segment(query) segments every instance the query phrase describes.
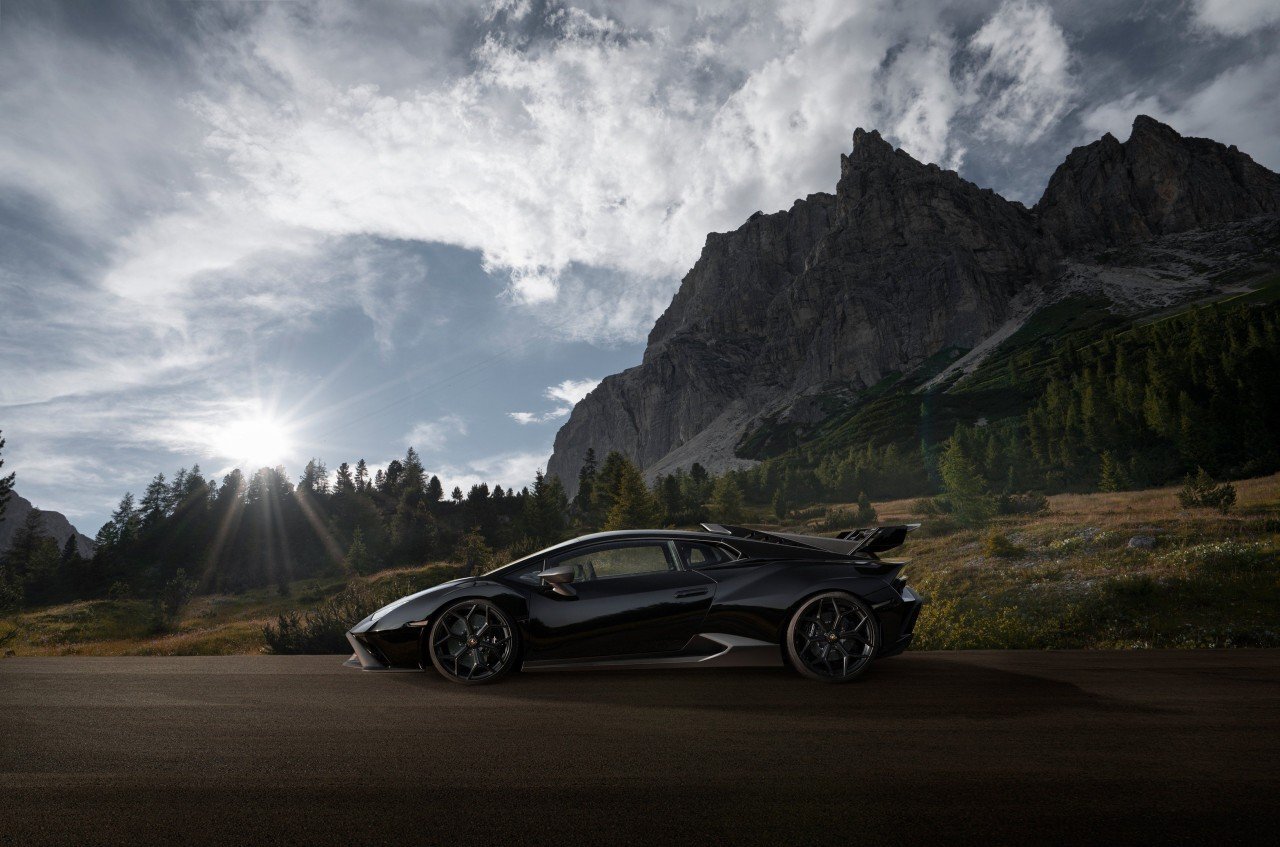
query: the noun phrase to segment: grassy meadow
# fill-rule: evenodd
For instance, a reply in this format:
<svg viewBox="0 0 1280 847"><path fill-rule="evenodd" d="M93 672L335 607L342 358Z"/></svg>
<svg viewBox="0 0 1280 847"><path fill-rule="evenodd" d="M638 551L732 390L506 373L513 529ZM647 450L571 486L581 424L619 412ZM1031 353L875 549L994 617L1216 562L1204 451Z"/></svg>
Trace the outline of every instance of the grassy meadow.
<svg viewBox="0 0 1280 847"><path fill-rule="evenodd" d="M1047 515L998 517L981 530L957 528L948 518L918 515L919 500L875 502L880 522L922 521L925 525L899 552L910 560L907 579L930 601L918 624L914 649L1224 647L1280 647L1280 474L1235 483L1238 500L1230 514L1179 507L1176 487L1129 492L1052 495ZM265 652L263 627L289 612L313 609L353 590L387 598L462 575L459 565L438 562L351 580L339 575L293 582L286 597L270 587L235 595L205 595L194 598L173 623L161 627L153 604L137 599L102 599L34 609L0 620L0 655L215 655ZM801 531L851 507L835 506L804 510L805 521L786 528Z"/></svg>

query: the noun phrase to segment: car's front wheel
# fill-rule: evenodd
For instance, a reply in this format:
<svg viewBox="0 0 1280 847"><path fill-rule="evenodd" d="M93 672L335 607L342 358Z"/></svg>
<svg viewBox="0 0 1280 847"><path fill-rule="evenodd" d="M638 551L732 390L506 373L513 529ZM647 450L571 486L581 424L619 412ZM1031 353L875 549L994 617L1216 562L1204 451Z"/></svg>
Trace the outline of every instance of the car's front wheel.
<svg viewBox="0 0 1280 847"><path fill-rule="evenodd" d="M828 592L811 597L796 610L788 626L786 636L786 650L792 666L806 677L829 683L847 682L859 676L874 658L879 647L880 634L877 620L867 605L855 596L842 592Z"/></svg>
<svg viewBox="0 0 1280 847"><path fill-rule="evenodd" d="M479 684L495 682L510 673L518 663L519 650L518 631L511 620L501 608L486 600L472 599L459 601L445 608L436 619L430 630L427 648L433 665L446 679L463 684Z"/></svg>

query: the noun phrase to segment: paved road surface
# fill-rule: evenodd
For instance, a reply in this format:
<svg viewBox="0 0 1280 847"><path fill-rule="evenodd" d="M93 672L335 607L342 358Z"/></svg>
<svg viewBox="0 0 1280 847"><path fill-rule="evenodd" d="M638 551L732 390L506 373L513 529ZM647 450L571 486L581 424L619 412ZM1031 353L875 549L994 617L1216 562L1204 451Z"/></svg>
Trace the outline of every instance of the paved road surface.
<svg viewBox="0 0 1280 847"><path fill-rule="evenodd" d="M884 844L965 841L988 843L1251 843L1280 834L1280 651L1125 652L1031 652L915 653L880 663L858 684L825 687L778 671L689 671L521 675L502 685L465 689L428 674L370 674L339 667L338 657L112 658L9 659L0 661L0 844L323 844L380 845L570 843Z"/></svg>

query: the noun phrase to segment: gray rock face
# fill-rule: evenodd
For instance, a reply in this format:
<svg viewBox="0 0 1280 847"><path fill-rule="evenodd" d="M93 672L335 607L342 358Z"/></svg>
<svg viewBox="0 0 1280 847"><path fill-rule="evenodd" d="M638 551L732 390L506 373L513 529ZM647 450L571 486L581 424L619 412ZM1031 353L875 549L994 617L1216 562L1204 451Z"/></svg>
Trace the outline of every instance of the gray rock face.
<svg viewBox="0 0 1280 847"><path fill-rule="evenodd" d="M557 436L547 472L558 475L572 495L586 449L622 451L652 475L699 462L714 472L752 463L734 456L733 448L754 420L822 391L860 392L893 372L907 373L944 348L972 348L1008 319L1017 293L1056 277L1070 252L1135 241L1280 209L1280 178L1234 149L1204 139L1186 139L1150 118L1138 117L1131 139L1122 145L1110 136L1073 152L1055 174L1034 211L890 147L876 132L856 131L834 195L816 193L773 215L757 213L735 232L710 234L701 255L652 331L641 365L607 378L577 405Z"/></svg>
<svg viewBox="0 0 1280 847"><path fill-rule="evenodd" d="M77 539L77 548L82 556L88 557L93 554L94 544L91 539L77 531L65 516L58 512L41 510L42 523L46 533L55 539L60 549L64 546L68 538L74 534ZM33 507L29 501L14 492L8 501L3 518L0 522L0 553L8 549L13 537Z"/></svg>
<svg viewBox="0 0 1280 847"><path fill-rule="evenodd" d="M1247 154L1209 139L1183 138L1172 128L1142 114L1136 118L1130 138L1122 144L1109 134L1092 144L1074 149L1053 175L1035 211L1062 251L1073 252L1150 240L1158 236L1280 211L1280 176L1255 163Z"/></svg>

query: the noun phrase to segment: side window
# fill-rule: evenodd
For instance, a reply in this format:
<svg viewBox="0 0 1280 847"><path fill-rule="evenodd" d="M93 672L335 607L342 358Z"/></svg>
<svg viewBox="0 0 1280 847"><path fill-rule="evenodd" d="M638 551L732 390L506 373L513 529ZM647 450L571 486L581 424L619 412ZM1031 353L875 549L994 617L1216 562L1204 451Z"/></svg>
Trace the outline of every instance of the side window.
<svg viewBox="0 0 1280 847"><path fill-rule="evenodd" d="M694 569L717 563L731 561L736 558L730 551L720 545L681 541L677 545L689 568Z"/></svg>
<svg viewBox="0 0 1280 847"><path fill-rule="evenodd" d="M556 566L571 565L575 571L575 582L589 580L677 570L671 558L667 544L659 542L641 543L596 548L583 553L556 560L551 565Z"/></svg>

